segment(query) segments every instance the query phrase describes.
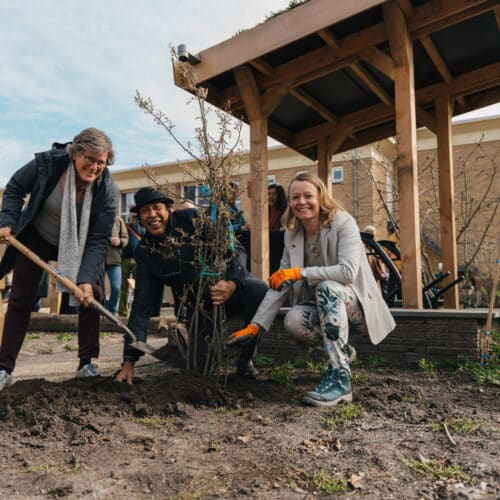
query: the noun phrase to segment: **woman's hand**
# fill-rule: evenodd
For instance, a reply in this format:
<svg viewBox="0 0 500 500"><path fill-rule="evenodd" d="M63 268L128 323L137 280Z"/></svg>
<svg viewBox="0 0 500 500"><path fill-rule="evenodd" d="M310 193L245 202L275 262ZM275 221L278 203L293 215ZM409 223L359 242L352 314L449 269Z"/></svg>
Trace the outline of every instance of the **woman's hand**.
<svg viewBox="0 0 500 500"><path fill-rule="evenodd" d="M130 361L124 361L122 365L122 367L120 371L117 375L115 380L118 382L125 382L130 385L132 385L134 376L134 363Z"/></svg>
<svg viewBox="0 0 500 500"><path fill-rule="evenodd" d="M75 299L83 305L87 307L91 306L94 298L93 294L92 285L88 283L82 283L78 285L80 292L74 294Z"/></svg>
<svg viewBox="0 0 500 500"><path fill-rule="evenodd" d="M277 271L270 276L269 281L270 287L276 290L281 290L283 286L294 281L301 280L302 278L301 271L300 267L295 267L293 268L281 269Z"/></svg>
<svg viewBox="0 0 500 500"><path fill-rule="evenodd" d="M3 227L1 228L0 229L0 243L3 244L8 244L10 236L12 235L12 232L10 227Z"/></svg>

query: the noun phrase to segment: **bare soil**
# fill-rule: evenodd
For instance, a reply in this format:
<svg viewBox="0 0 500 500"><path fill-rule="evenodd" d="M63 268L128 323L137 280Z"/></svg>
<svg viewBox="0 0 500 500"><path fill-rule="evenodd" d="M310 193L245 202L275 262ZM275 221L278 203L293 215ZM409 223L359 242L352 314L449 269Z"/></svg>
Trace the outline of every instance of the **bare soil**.
<svg viewBox="0 0 500 500"><path fill-rule="evenodd" d="M318 371L301 369L275 371L264 367L258 381L240 380L230 373L225 387L147 359L137 369L138 376L133 387L116 383L113 379L121 347L121 335L103 337L102 375L94 379L72 379L75 354L71 349L74 342L58 341L54 335L41 334L39 339L30 338L24 347L16 371L19 380L0 394L0 498L8 498L228 498L311 498L318 495L375 498L498 498L500 494L498 386L480 387L458 371L440 372L434 377L422 371L381 367L358 367L354 369L353 403L333 409L302 406L301 396L317 383L321 375Z"/></svg>

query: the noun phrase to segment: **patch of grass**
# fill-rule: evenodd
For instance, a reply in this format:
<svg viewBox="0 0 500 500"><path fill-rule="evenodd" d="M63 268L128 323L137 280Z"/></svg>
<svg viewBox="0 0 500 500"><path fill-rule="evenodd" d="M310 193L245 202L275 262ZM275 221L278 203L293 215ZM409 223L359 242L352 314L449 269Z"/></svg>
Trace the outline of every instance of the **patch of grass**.
<svg viewBox="0 0 500 500"><path fill-rule="evenodd" d="M377 368L382 366L386 364L386 362L384 358L379 356L373 355L368 357L367 362L368 366L372 368Z"/></svg>
<svg viewBox="0 0 500 500"><path fill-rule="evenodd" d="M76 474L82 471L82 467L80 462L78 458L74 455L73 454L69 462L70 466L69 473L72 474Z"/></svg>
<svg viewBox="0 0 500 500"><path fill-rule="evenodd" d="M426 359L427 358L420 358L419 361L419 365L423 372L426 377L433 378L437 376L437 365L434 361Z"/></svg>
<svg viewBox="0 0 500 500"><path fill-rule="evenodd" d="M341 426L346 426L350 422L361 416L364 411L363 406L359 403L350 403L350 402L341 405L335 412L332 416L323 420L323 425L329 429L335 429Z"/></svg>
<svg viewBox="0 0 500 500"><path fill-rule="evenodd" d="M67 344L64 346L64 350L67 351L77 351L78 349L78 347L73 345Z"/></svg>
<svg viewBox="0 0 500 500"><path fill-rule="evenodd" d="M458 370L468 375L476 384L481 385L489 384L490 385L500 385L500 363L498 362L498 358L490 358L491 360L488 366L482 367L479 362L467 361L459 365Z"/></svg>
<svg viewBox="0 0 500 500"><path fill-rule="evenodd" d="M351 382L355 384L357 384L366 383L369 379L369 377L367 373L361 373L357 372L355 373L351 373Z"/></svg>
<svg viewBox="0 0 500 500"><path fill-rule="evenodd" d="M52 466L48 464L39 464L41 465L32 466L27 468L27 472L30 473L46 473L51 472L55 470L55 467Z"/></svg>
<svg viewBox="0 0 500 500"><path fill-rule="evenodd" d="M312 481L316 489L326 494L331 494L346 491L346 486L347 482L343 479L340 479L335 476L328 474L325 470L320 470L316 472L315 471Z"/></svg>
<svg viewBox="0 0 500 500"><path fill-rule="evenodd" d="M110 332L100 332L99 336L101 337L99 338L106 338L111 336L113 334Z"/></svg>
<svg viewBox="0 0 500 500"><path fill-rule="evenodd" d="M261 367L268 367L276 365L276 359L272 356L257 354L256 357L256 364Z"/></svg>
<svg viewBox="0 0 500 500"><path fill-rule="evenodd" d="M412 470L415 475L428 477L428 478L440 480L451 479L468 480L468 476L461 470L459 464L446 465L444 461L432 460L403 460L403 463Z"/></svg>
<svg viewBox="0 0 500 500"><path fill-rule="evenodd" d="M467 434L474 433L481 425L480 421L469 418L461 417L454 418L446 419L445 418L445 422L448 428L458 434ZM445 432L444 425L440 423L433 425L433 430L436 432Z"/></svg>
<svg viewBox="0 0 500 500"><path fill-rule="evenodd" d="M226 407L228 406L219 406L216 408L216 412L221 414L228 415L235 415L239 413L241 411L237 409L233 409Z"/></svg>
<svg viewBox="0 0 500 500"><path fill-rule="evenodd" d="M57 335L56 339L61 342L66 341L71 341L73 338L71 334L66 332L62 332Z"/></svg>
<svg viewBox="0 0 500 500"><path fill-rule="evenodd" d="M207 449L207 452L210 452L221 453L223 447L221 441L217 440L213 441L212 441Z"/></svg>
<svg viewBox="0 0 500 500"><path fill-rule="evenodd" d="M422 399L421 395L417 394L406 393L402 396L402 400L405 402L414 404L415 403L422 400Z"/></svg>
<svg viewBox="0 0 500 500"><path fill-rule="evenodd" d="M38 334L32 333L34 334L28 334L25 336L25 340L36 340L41 338L42 337Z"/></svg>
<svg viewBox="0 0 500 500"><path fill-rule="evenodd" d="M293 381L293 376L294 370L293 366L291 362L287 362L277 367L270 370L270 379L274 382L278 384L285 385L291 385Z"/></svg>
<svg viewBox="0 0 500 500"><path fill-rule="evenodd" d="M293 360L293 366L298 369L303 369L314 372L323 373L326 369L326 361L315 361L309 358L298 357Z"/></svg>
<svg viewBox="0 0 500 500"><path fill-rule="evenodd" d="M42 349L38 349L37 352L39 354L46 355L53 354L53 349L51 348L40 348Z"/></svg>
<svg viewBox="0 0 500 500"><path fill-rule="evenodd" d="M156 428L163 427L164 427L170 424L170 419L166 417L157 415L157 416L137 418L136 420L138 424L148 427Z"/></svg>

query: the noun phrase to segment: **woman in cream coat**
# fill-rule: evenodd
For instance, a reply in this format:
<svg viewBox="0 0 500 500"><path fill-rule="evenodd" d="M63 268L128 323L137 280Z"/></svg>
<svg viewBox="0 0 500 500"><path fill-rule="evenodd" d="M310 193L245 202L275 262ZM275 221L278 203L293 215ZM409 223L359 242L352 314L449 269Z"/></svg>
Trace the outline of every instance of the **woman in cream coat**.
<svg viewBox="0 0 500 500"><path fill-rule="evenodd" d="M319 385L305 395L303 402L317 406L331 406L343 401L352 401L348 352L348 339L349 327L366 327L372 343L378 344L395 328L395 322L379 291L368 262L356 222L328 193L324 183L315 175L308 173L297 174L289 187L289 206L285 215L285 247L279 270L268 279L271 287L249 325L243 329L232 334L230 343L243 344L263 331L268 331L286 297L290 297L291 308L285 318L285 329L298 341L312 343L316 338L320 338L328 355L328 368Z"/></svg>

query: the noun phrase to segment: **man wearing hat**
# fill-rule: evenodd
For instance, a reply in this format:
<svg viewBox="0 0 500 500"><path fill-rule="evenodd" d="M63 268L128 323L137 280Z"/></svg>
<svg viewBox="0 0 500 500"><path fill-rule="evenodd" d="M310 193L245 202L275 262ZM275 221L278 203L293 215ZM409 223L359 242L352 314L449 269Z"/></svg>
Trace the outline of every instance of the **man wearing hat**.
<svg viewBox="0 0 500 500"><path fill-rule="evenodd" d="M193 263L195 259L195 247L186 243L186 236L194 233L194 219L200 215L193 209L187 209L171 212L173 201L160 191L147 187L139 190L135 195L135 206L131 209L137 213L141 225L145 228L146 232L136 249L135 256L137 264L134 297L128 326L139 340L145 341L150 318L160 310L164 285L171 286L175 297L182 297L186 285L191 285L199 279L199 273ZM213 305L225 304L227 315L242 313L245 321L253 316L269 287L263 282L252 277L245 268L246 256L241 245L237 244L235 255L227 265L225 276L211 288L210 297ZM132 383L134 375L134 365L142 353L130 346L130 340L126 336L122 368L117 377L117 381ZM237 374L244 377L255 377L257 373L251 359L257 342L242 348L237 364ZM161 251L166 236L179 242L178 246L173 247L176 254L175 258L166 257ZM199 339L205 337L198 332Z"/></svg>

